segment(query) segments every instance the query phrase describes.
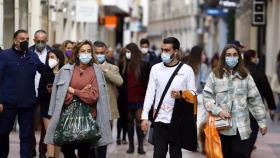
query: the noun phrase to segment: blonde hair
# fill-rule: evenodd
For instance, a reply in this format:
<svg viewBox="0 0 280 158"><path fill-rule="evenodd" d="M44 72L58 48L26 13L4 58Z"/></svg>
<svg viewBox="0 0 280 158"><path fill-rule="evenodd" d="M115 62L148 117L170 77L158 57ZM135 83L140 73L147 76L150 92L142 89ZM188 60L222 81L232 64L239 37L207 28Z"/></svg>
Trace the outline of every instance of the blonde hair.
<svg viewBox="0 0 280 158"><path fill-rule="evenodd" d="M61 44L60 49L63 53L65 58L65 63L68 63L70 59L70 57L67 57L66 54L66 48L68 44L72 44L75 48L76 43L70 40L66 40Z"/></svg>

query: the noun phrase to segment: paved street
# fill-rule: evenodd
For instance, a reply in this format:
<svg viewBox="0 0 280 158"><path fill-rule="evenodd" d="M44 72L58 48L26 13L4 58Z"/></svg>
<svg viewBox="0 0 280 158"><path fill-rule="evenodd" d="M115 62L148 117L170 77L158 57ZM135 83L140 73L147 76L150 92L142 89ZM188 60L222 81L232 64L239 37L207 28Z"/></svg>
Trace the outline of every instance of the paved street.
<svg viewBox="0 0 280 158"><path fill-rule="evenodd" d="M263 137L264 136L259 136L256 146L257 146L257 149L253 152L252 157L253 158L280 158L280 123L274 123L270 122L269 125L269 131L267 135ZM114 143L115 144L110 145L108 151L108 158L150 158L152 157L152 153L153 147L150 145L146 143L145 148L147 152L145 156L140 156L136 153L135 153L131 155L126 154L126 151L128 147L127 145L118 146ZM17 132L13 132L11 136L10 151L10 153L9 158L19 158L19 145L18 134ZM190 158L194 157L197 158L201 158L206 157L198 153L196 153L185 151L183 153L183 158ZM116 132L115 128L113 133L115 139ZM37 133L36 137L39 137L39 133Z"/></svg>

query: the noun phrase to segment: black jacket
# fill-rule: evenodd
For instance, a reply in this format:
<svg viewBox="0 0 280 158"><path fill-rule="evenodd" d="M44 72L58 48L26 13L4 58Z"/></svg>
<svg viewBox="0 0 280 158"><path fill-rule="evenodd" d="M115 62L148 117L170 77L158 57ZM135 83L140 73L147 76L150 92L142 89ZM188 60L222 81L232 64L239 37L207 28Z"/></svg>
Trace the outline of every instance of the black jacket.
<svg viewBox="0 0 280 158"><path fill-rule="evenodd" d="M276 109L275 101L273 96L273 92L272 91L266 75L263 69L256 65L257 64L252 63L248 63L246 66L250 72L250 73L252 76L261 95L266 101L270 110Z"/></svg>
<svg viewBox="0 0 280 158"><path fill-rule="evenodd" d="M50 101L51 93L48 92L47 87L48 84L53 84L54 78L55 78L55 74L53 73L52 69L51 69L48 67L45 74L41 76L41 77L38 88L38 102L42 105L47 105L47 107Z"/></svg>
<svg viewBox="0 0 280 158"><path fill-rule="evenodd" d="M185 101L186 100L180 99L176 99L172 116L169 129L169 141L175 144L180 146L182 148L191 151L196 151L197 149L197 134L196 119L196 115L194 115L194 105Z"/></svg>

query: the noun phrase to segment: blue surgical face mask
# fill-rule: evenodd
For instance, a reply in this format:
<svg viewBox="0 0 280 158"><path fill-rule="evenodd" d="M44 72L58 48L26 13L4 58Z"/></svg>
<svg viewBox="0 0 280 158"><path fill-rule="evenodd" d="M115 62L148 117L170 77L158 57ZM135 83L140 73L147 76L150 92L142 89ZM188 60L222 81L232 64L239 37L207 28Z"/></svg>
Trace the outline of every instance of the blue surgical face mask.
<svg viewBox="0 0 280 158"><path fill-rule="evenodd" d="M80 53L79 58L80 62L84 64L88 64L91 60L92 59L92 55L88 53Z"/></svg>
<svg viewBox="0 0 280 158"><path fill-rule="evenodd" d="M171 62L172 60L171 55L170 54L166 52L162 52L161 55L161 60L165 63L167 64Z"/></svg>
<svg viewBox="0 0 280 158"><path fill-rule="evenodd" d="M106 59L105 54L97 54L96 56L99 63L102 64L104 63L105 59Z"/></svg>
<svg viewBox="0 0 280 158"><path fill-rule="evenodd" d="M238 56L234 57L235 56L230 56L225 58L226 63L230 68L234 68L238 63L239 56L238 58Z"/></svg>

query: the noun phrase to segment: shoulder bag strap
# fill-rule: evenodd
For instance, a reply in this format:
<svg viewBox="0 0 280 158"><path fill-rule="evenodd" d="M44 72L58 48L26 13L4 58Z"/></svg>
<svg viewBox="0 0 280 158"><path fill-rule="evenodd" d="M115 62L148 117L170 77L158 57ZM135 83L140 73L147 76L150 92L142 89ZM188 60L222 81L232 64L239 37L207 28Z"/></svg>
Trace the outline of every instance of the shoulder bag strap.
<svg viewBox="0 0 280 158"><path fill-rule="evenodd" d="M180 63L174 71L166 85L161 97L157 108L155 114L154 119L153 117L152 124L153 124L157 117L160 109L161 107L161 105L166 94L173 80L182 66L183 66L183 64L181 61Z"/></svg>

